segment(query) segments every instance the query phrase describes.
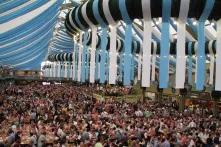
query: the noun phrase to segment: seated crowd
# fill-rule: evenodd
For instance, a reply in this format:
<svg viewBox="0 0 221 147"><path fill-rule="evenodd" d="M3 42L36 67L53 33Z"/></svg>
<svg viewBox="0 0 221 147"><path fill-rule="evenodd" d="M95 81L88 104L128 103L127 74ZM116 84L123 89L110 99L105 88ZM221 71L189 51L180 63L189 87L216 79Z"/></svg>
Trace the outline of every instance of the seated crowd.
<svg viewBox="0 0 221 147"><path fill-rule="evenodd" d="M112 87L108 85L107 86L103 87L105 86L96 86L96 93L98 93L102 95L113 96L121 96L131 94L132 90L132 88L130 87L124 87L116 86Z"/></svg>
<svg viewBox="0 0 221 147"><path fill-rule="evenodd" d="M0 101L0 146L10 146L14 147L25 146L41 147L46 146L73 146L88 147L92 146L99 147L116 147L121 146L140 147L196 147L206 147L221 146L221 123L219 119L207 114L202 116L198 110L192 110L186 109L184 113L180 113L170 104L162 104L151 102L140 102L134 103L118 102L111 99L104 101L100 101L94 98L92 94L95 87L75 86L69 84L55 85L42 85L38 83L34 83L27 85L10 85L1 90Z"/></svg>

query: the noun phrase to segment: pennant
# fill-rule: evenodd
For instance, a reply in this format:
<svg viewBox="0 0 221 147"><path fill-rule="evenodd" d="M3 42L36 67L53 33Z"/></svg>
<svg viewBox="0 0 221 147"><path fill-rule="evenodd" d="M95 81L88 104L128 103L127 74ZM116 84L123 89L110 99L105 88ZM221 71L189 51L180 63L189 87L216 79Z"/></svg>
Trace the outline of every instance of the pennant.
<svg viewBox="0 0 221 147"><path fill-rule="evenodd" d="M86 31L83 36L83 48L82 57L82 61L81 76L81 82L85 83L84 82L86 81L86 73L87 59L87 54L86 56L87 52L87 44L86 46L87 41L87 37L88 33Z"/></svg>
<svg viewBox="0 0 221 147"><path fill-rule="evenodd" d="M63 63L64 69L64 78L67 78L68 77L67 72L68 74L68 68L67 61Z"/></svg>
<svg viewBox="0 0 221 147"><path fill-rule="evenodd" d="M177 51L176 68L176 80L175 87L179 89L183 89L184 87L185 80L186 66L185 48L186 40L186 22L188 15L189 10L189 6L190 0L181 0L180 8L179 19L178 17L177 34Z"/></svg>
<svg viewBox="0 0 221 147"><path fill-rule="evenodd" d="M170 22L171 8L171 0L163 0L163 4L162 19L162 31L161 35L160 50L160 64L159 77L160 75L159 82L160 82L159 87L162 88L166 88L168 87L169 73L169 58L170 42L169 38L170 34L169 30L170 25L169 20Z"/></svg>
<svg viewBox="0 0 221 147"><path fill-rule="evenodd" d="M99 67L100 83L102 84L104 83L106 78L104 77L106 76L105 73L106 73L105 69L106 53L106 49L108 41L107 36L108 35L107 30L108 32L107 26L103 20L99 12L99 0L94 0L92 8L93 9L93 13L95 18L99 23L101 26L101 51L100 49L101 53L100 52L101 56L101 59Z"/></svg>
<svg viewBox="0 0 221 147"><path fill-rule="evenodd" d="M157 47L157 43L155 42L153 42L153 49L152 62L152 71L151 69L152 73L151 76L151 80L152 82L155 81L156 69L156 55Z"/></svg>
<svg viewBox="0 0 221 147"><path fill-rule="evenodd" d="M212 85L213 85L214 73L214 69L215 59L213 49L213 42L215 41L211 41L209 42L209 46L210 60L210 69L209 80L209 84Z"/></svg>
<svg viewBox="0 0 221 147"><path fill-rule="evenodd" d="M58 64L57 77L60 78L61 76L61 63L59 61Z"/></svg>
<svg viewBox="0 0 221 147"><path fill-rule="evenodd" d="M144 87L150 87L150 76L151 58L151 49L152 31L152 26L151 21L152 23L151 12L151 5L150 0L142 0L142 6L143 16L144 24L143 39L142 46L143 44L142 61L142 77L141 86Z"/></svg>
<svg viewBox="0 0 221 147"><path fill-rule="evenodd" d="M100 53L101 57L100 64L100 71L99 69L100 77L100 83L103 84L104 84L106 77L106 73L105 68L106 64L105 66L106 62L106 51L108 40L107 36L108 37L107 29L106 27L102 27L101 36L101 48Z"/></svg>
<svg viewBox="0 0 221 147"><path fill-rule="evenodd" d="M85 77L86 81L89 81L89 50L87 49L89 49L87 45L86 47L86 60L85 65L86 63L85 68L85 74L86 76Z"/></svg>
<svg viewBox="0 0 221 147"><path fill-rule="evenodd" d="M196 63L197 63L197 59L196 54L197 56L198 48L198 42L195 42L194 47L195 52L195 56L193 57L196 57L195 59ZM197 66L199 65L196 64L195 67L195 78L197 74ZM194 82L195 82L196 85L197 78L196 77Z"/></svg>
<svg viewBox="0 0 221 147"><path fill-rule="evenodd" d="M76 45L74 40L74 50L72 56L72 79L74 82L76 74L75 73L75 68L76 64L75 59L76 61L75 56L76 52L76 48L77 50Z"/></svg>
<svg viewBox="0 0 221 147"><path fill-rule="evenodd" d="M73 79L73 65L70 65L70 77L68 78Z"/></svg>
<svg viewBox="0 0 221 147"><path fill-rule="evenodd" d="M77 79L78 77L77 81L80 82L81 80L81 70L82 66L81 68L82 64L82 32L80 32L79 48L78 51L78 72Z"/></svg>
<svg viewBox="0 0 221 147"><path fill-rule="evenodd" d="M197 60L197 65L196 82L196 89L198 90L202 90L204 89L205 77L205 64L206 60L205 53L205 32L204 30L205 26L205 22L209 16L212 9L214 5L215 0L207 0L206 3L205 7L201 16L199 19L198 30L198 43Z"/></svg>
<svg viewBox="0 0 221 147"><path fill-rule="evenodd" d="M90 83L94 83L95 81L95 58L96 44L97 32L97 28L93 28L92 31L92 43L90 53Z"/></svg>
<svg viewBox="0 0 221 147"><path fill-rule="evenodd" d="M215 90L217 91L221 91L221 68L220 70L221 64L221 20L220 18L217 22L217 35L216 50L216 67L215 82Z"/></svg>
<svg viewBox="0 0 221 147"><path fill-rule="evenodd" d="M97 82L100 78L99 77L100 74L99 71L99 56L100 50L96 50L95 52L96 56L95 61L96 62L95 65L96 65L95 68L95 78Z"/></svg>
<svg viewBox="0 0 221 147"><path fill-rule="evenodd" d="M119 4L121 15L123 19L126 24L125 33L124 48L123 65L124 69L123 74L123 82L124 86L129 86L131 83L130 79L131 77L131 61L132 45L132 22L127 11L126 5L126 1L124 0L120 0L119 3Z"/></svg>
<svg viewBox="0 0 221 147"><path fill-rule="evenodd" d="M188 45L188 84L191 85L192 85L192 57L193 59L192 54L192 42L189 42Z"/></svg>
<svg viewBox="0 0 221 147"><path fill-rule="evenodd" d="M141 79L141 66L142 62L141 64L142 60L142 57L140 52L138 55L138 71L137 80L140 81Z"/></svg>
<svg viewBox="0 0 221 147"><path fill-rule="evenodd" d="M109 63L109 75L108 73L109 81L108 79L109 83L110 84L114 84L116 83L117 73L117 66L116 68L117 62L117 54L116 49L117 33L117 21L116 23L112 16L109 8L109 0L103 0L103 10L105 10L104 13L105 17L110 25L110 43L109 58L109 62L106 63Z"/></svg>
<svg viewBox="0 0 221 147"><path fill-rule="evenodd" d="M117 27L118 26L114 25L110 27L110 51L109 55L110 61L109 59L110 63L109 61L110 66L109 67L109 84L116 84L117 76L117 53L116 49L117 43L116 45L117 35Z"/></svg>

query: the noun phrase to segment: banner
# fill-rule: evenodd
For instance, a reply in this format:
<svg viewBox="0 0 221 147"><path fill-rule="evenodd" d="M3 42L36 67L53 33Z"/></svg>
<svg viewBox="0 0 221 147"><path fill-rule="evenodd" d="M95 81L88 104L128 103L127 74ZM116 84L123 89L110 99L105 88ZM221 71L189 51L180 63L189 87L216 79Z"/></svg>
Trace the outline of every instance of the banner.
<svg viewBox="0 0 221 147"><path fill-rule="evenodd" d="M199 19L198 28L198 43L197 60L197 65L196 82L196 89L198 90L202 90L204 89L205 77L205 64L206 60L205 53L205 22L209 16L212 9L214 5L215 0L207 0L206 3L205 7L202 14Z"/></svg>
<svg viewBox="0 0 221 147"><path fill-rule="evenodd" d="M151 69L152 73L151 76L151 80L152 82L155 81L156 69L156 56L157 46L157 42L153 42L153 49L152 62L152 71Z"/></svg>
<svg viewBox="0 0 221 147"><path fill-rule="evenodd" d="M160 50L160 62L159 83L160 81L159 87L162 88L166 88L168 87L169 73L169 56L170 42L169 37L170 39L170 24L171 6L171 0L163 0L163 4L162 19L162 31L161 35Z"/></svg>
<svg viewBox="0 0 221 147"><path fill-rule="evenodd" d="M180 10L177 27L177 51L176 68L176 78L175 88L179 89L183 89L184 87L185 80L186 68L186 57L185 53L186 35L186 22L188 15L189 10L189 6L190 0L181 0L180 9Z"/></svg>
<svg viewBox="0 0 221 147"><path fill-rule="evenodd" d="M130 19L129 15L127 11L126 5L126 1L124 0L120 0L119 3L119 4L121 15L123 19L126 24L125 33L124 46L123 63L123 85L125 86L129 86L131 83L130 79L131 77L131 60L132 44L132 21Z"/></svg>
<svg viewBox="0 0 221 147"><path fill-rule="evenodd" d="M209 85L213 85L214 74L214 70L215 58L213 50L213 42L212 39L209 43L209 47L210 59L210 68L209 81Z"/></svg>
<svg viewBox="0 0 221 147"><path fill-rule="evenodd" d="M78 77L77 81L80 82L81 80L81 70L82 60L81 62L82 58L82 32L80 32L79 46L78 49L78 72L77 79Z"/></svg>
<svg viewBox="0 0 221 147"><path fill-rule="evenodd" d="M143 37L143 41L142 46L143 44L142 61L142 77L141 86L144 87L150 87L150 79L151 55L151 50L152 30L152 26L151 9L151 5L150 0L142 0L142 8L143 14L144 26Z"/></svg>
<svg viewBox="0 0 221 147"><path fill-rule="evenodd" d="M217 22L217 35L216 50L216 68L215 83L215 90L217 91L221 91L221 68L220 70L221 66L221 20L220 18Z"/></svg>

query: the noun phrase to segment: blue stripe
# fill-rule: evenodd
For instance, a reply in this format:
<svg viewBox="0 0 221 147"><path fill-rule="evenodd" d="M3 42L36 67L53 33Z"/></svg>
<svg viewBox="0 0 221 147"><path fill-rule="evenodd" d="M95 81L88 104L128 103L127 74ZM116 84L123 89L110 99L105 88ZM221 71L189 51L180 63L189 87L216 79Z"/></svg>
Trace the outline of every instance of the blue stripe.
<svg viewBox="0 0 221 147"><path fill-rule="evenodd" d="M27 0L11 0L11 1L0 5L0 13L4 13L4 12L14 8L27 2L29 1Z"/></svg>
<svg viewBox="0 0 221 147"><path fill-rule="evenodd" d="M70 62L68 62L67 71L67 79L70 78Z"/></svg>
<svg viewBox="0 0 221 147"><path fill-rule="evenodd" d="M36 32L35 32L26 38L16 42L12 44L7 46L7 47L0 48L1 55L2 54L4 54L15 50L23 47L27 45L32 43L32 42L36 40L45 34L48 30L53 30L53 28L54 24L52 23L51 23L40 30ZM47 31L45 31L46 29Z"/></svg>
<svg viewBox="0 0 221 147"><path fill-rule="evenodd" d="M85 30L85 28L81 23L78 16L78 13L77 13L79 9L79 8L78 6L75 12L75 19L78 25L79 25L81 30Z"/></svg>
<svg viewBox="0 0 221 147"><path fill-rule="evenodd" d="M44 50L38 54L35 59L25 64L17 66L16 69L29 70L40 70L41 65L41 61L43 61L47 53L48 52Z"/></svg>
<svg viewBox="0 0 221 147"><path fill-rule="evenodd" d="M64 63L62 60L61 65L61 70L60 77L62 77L63 79L64 75L64 65L63 67Z"/></svg>
<svg viewBox="0 0 221 147"><path fill-rule="evenodd" d="M188 45L188 68L189 66L188 71L188 84L191 85L192 85L192 42L189 42Z"/></svg>
<svg viewBox="0 0 221 147"><path fill-rule="evenodd" d="M131 81L134 81L135 69L136 65L135 67L135 60L133 55L131 62Z"/></svg>
<svg viewBox="0 0 221 147"><path fill-rule="evenodd" d="M43 21L43 18L35 18L38 20L34 23L29 22L27 23L31 25L24 30L17 31L7 35L0 35L0 45L3 45L9 43L13 41L15 41L23 37L28 35L34 31L32 30L35 30L39 28L46 23ZM57 16L55 17L50 17L52 16L48 14L48 16L46 13L46 16L41 16L45 18L44 19L49 20L50 20L50 23L54 23L57 18ZM54 13L54 11L49 11L52 13ZM54 19L51 19L52 18Z"/></svg>
<svg viewBox="0 0 221 147"><path fill-rule="evenodd" d="M99 5L98 4L99 0L94 0L93 3L93 12L94 16L97 21L102 27L106 26L106 25L99 12Z"/></svg>
<svg viewBox="0 0 221 147"><path fill-rule="evenodd" d="M124 86L127 86L131 84L131 60L132 44L132 22L128 14L126 6L126 1L124 0L120 0L119 3L119 4L121 15L123 19L126 24L125 32L124 49L124 54L123 59L124 57L123 65L124 69L123 76L123 82Z"/></svg>
<svg viewBox="0 0 221 147"><path fill-rule="evenodd" d="M107 50L106 52L106 81L109 81L109 65L110 61L108 60L110 60L109 56L109 52Z"/></svg>
<svg viewBox="0 0 221 147"><path fill-rule="evenodd" d="M118 68L119 68L119 81L122 81L123 79L123 65L124 59L122 54L120 54L120 64Z"/></svg>
<svg viewBox="0 0 221 147"><path fill-rule="evenodd" d="M99 51L101 50L96 50L95 53L95 66L96 64L95 69L95 80L99 80L99 75L98 71L99 65Z"/></svg>
<svg viewBox="0 0 221 147"><path fill-rule="evenodd" d="M88 72L89 66L89 54L88 47L86 47L86 64L85 68L86 72L85 71L86 77L86 81L88 81L89 77L89 70Z"/></svg>
<svg viewBox="0 0 221 147"><path fill-rule="evenodd" d="M83 35L83 46L82 59L81 74L81 82L85 82L86 78L85 77L85 69L86 55L86 45L87 37L87 33L86 31Z"/></svg>
<svg viewBox="0 0 221 147"><path fill-rule="evenodd" d="M41 47L45 45L45 44L48 45L49 41L49 40L52 36L50 31L46 36L41 39L30 46L25 50L21 50L17 51L15 50L14 52L8 53L4 56L1 56L0 54L0 61L7 62L5 61L10 61L12 63L16 61L16 59L21 59L23 55L24 56L30 55L28 54L35 52L39 48L43 49Z"/></svg>
<svg viewBox="0 0 221 147"><path fill-rule="evenodd" d="M55 3L56 4L54 4L43 13L40 14L36 17L30 21L22 25L18 26L18 27L11 30L0 35L0 39L1 38L0 40L5 40L6 39L11 37L9 36L16 36L16 33L18 33L22 32L28 28L29 28L35 24L37 24L41 22L42 20L44 23L45 19L45 16L49 15L50 17L54 16L55 12L58 12L59 6L61 5L59 5Z"/></svg>
<svg viewBox="0 0 221 147"><path fill-rule="evenodd" d="M169 23L171 12L171 0L163 0L163 4L162 25L161 44L160 57L160 79L159 77L160 84L160 88L166 88L168 87L169 73L169 50L170 46L169 33Z"/></svg>
<svg viewBox="0 0 221 147"><path fill-rule="evenodd" d="M108 40L108 35L107 31L108 31L106 27L104 28L102 28L101 37L101 55L100 70L100 83L104 84L102 83L104 83L106 78L105 79L106 75L105 67L106 61L106 51Z"/></svg>
<svg viewBox="0 0 221 147"><path fill-rule="evenodd" d="M204 30L205 22L209 15L214 5L215 0L207 0L206 3L204 10L199 20L198 29L198 43L197 60L197 64L196 87L197 90L202 90L204 89L205 77L205 63L206 59L205 54L205 34Z"/></svg>
<svg viewBox="0 0 221 147"><path fill-rule="evenodd" d="M77 75L78 71L77 73L78 65L78 52L79 48L77 44L76 43L75 50L76 48L75 57L75 79L73 80L77 81L78 77L78 73Z"/></svg>
<svg viewBox="0 0 221 147"><path fill-rule="evenodd" d="M40 0L42 1L36 1L24 7L23 8L16 11L0 17L0 24L2 24L6 22L16 18L17 17L21 16L37 8L42 6L43 5L49 1L44 1Z"/></svg>

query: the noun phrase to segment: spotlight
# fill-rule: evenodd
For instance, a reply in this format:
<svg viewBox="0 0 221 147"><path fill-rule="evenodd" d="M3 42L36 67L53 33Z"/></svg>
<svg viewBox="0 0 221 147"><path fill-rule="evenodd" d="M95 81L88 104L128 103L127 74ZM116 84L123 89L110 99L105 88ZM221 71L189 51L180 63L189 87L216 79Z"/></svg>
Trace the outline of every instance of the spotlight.
<svg viewBox="0 0 221 147"><path fill-rule="evenodd" d="M193 25L197 25L197 22L195 21L194 20Z"/></svg>

